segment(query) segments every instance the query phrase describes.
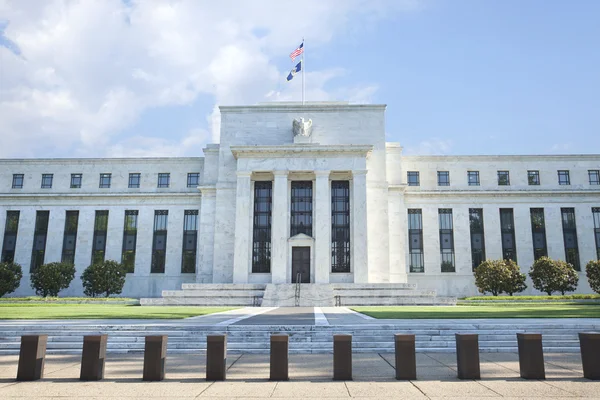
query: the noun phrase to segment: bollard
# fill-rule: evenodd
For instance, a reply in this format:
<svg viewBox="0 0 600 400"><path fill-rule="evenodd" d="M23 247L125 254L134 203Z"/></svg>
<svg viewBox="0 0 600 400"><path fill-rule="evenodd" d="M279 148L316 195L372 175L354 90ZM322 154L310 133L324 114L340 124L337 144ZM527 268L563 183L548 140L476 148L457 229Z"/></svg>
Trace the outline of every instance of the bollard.
<svg viewBox="0 0 600 400"><path fill-rule="evenodd" d="M80 375L80 380L85 381L93 381L102 380L104 377L104 370L106 354L107 340L108 335L104 334L105 335L94 335L84 336Z"/></svg>
<svg viewBox="0 0 600 400"><path fill-rule="evenodd" d="M542 341L542 335L540 334L517 333L519 359L520 373L521 378L526 379L545 379L545 371Z"/></svg>
<svg viewBox="0 0 600 400"><path fill-rule="evenodd" d="M396 376L396 380L413 380L417 379L416 372L415 338L415 334L395 334L395 354Z"/></svg>
<svg viewBox="0 0 600 400"><path fill-rule="evenodd" d="M458 375L458 379L480 379L480 362L479 358L478 335L476 334L455 334L456 342L457 363Z"/></svg>
<svg viewBox="0 0 600 400"><path fill-rule="evenodd" d="M352 335L346 334L337 334L333 336L333 380L352 380Z"/></svg>
<svg viewBox="0 0 600 400"><path fill-rule="evenodd" d="M224 335L208 335L207 338L206 371L206 380L213 381L222 381L226 379L226 368L227 346L227 335L223 334Z"/></svg>
<svg viewBox="0 0 600 400"><path fill-rule="evenodd" d="M143 381L160 381L164 379L165 375L165 368L167 348L167 335L161 335L159 336L146 336L145 339L144 362L143 371Z"/></svg>
<svg viewBox="0 0 600 400"><path fill-rule="evenodd" d="M579 333L580 346L583 370L584 378L592 380L600 380L600 333Z"/></svg>
<svg viewBox="0 0 600 400"><path fill-rule="evenodd" d="M46 349L48 336L46 335L25 335L21 337L21 342L18 365L17 381L32 381L41 379L43 375Z"/></svg>
<svg viewBox="0 0 600 400"><path fill-rule="evenodd" d="M285 334L275 334L271 335L270 344L270 381L285 381L289 380L288 367L288 356L289 336Z"/></svg>

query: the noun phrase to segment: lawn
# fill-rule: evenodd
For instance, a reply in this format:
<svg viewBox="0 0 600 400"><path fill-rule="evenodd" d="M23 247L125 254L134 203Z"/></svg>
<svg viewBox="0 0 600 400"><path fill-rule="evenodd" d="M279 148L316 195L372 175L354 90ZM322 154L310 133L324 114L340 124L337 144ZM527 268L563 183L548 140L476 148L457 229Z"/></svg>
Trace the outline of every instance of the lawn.
<svg viewBox="0 0 600 400"><path fill-rule="evenodd" d="M231 310L238 307L205 307L183 306L143 306L112 304L0 304L0 320L15 319L180 319Z"/></svg>
<svg viewBox="0 0 600 400"><path fill-rule="evenodd" d="M484 305L433 306L401 306L379 307L350 307L354 310L378 319L455 319L478 318L600 318L600 305L594 304L551 303L547 304L505 304Z"/></svg>

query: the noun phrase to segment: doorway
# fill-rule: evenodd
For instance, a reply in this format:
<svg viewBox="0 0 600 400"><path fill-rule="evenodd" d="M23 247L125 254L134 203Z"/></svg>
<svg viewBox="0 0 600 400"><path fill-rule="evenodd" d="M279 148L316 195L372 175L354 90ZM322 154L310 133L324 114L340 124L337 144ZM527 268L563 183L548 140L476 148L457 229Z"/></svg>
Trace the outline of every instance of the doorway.
<svg viewBox="0 0 600 400"><path fill-rule="evenodd" d="M306 247L292 247L292 283L310 283L310 247Z"/></svg>

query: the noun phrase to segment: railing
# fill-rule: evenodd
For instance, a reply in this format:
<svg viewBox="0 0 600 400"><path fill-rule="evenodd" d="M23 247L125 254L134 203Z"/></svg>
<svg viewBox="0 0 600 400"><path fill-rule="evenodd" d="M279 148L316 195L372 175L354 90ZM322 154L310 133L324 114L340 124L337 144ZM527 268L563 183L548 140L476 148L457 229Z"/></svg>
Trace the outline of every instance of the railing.
<svg viewBox="0 0 600 400"><path fill-rule="evenodd" d="M301 288L300 284L302 275L299 271L296 276L295 296L295 305L297 308L300 304L300 292Z"/></svg>

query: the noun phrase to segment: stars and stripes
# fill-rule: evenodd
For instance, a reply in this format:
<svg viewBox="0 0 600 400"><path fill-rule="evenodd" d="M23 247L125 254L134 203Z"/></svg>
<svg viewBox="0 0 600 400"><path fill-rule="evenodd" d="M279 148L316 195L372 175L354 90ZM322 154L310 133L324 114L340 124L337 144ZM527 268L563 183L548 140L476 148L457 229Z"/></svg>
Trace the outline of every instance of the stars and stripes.
<svg viewBox="0 0 600 400"><path fill-rule="evenodd" d="M297 57L303 53L304 51L304 42L303 42L290 54L290 58L294 61L296 57Z"/></svg>

